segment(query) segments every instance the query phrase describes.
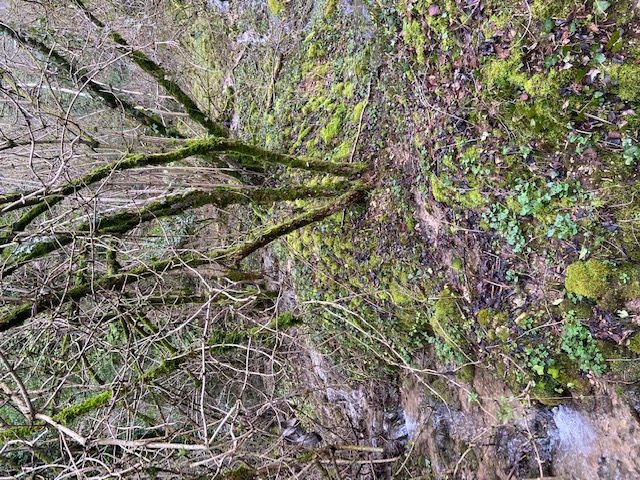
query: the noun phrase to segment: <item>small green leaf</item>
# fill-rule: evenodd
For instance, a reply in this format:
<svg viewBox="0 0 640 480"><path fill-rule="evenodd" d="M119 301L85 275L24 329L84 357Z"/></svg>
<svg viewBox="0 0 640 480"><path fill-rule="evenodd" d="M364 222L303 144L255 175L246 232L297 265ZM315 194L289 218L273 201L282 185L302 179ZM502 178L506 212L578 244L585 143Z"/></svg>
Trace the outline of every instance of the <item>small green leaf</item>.
<svg viewBox="0 0 640 480"><path fill-rule="evenodd" d="M617 315L621 318L623 319L629 317L629 313L625 310L619 310L618 312L617 310Z"/></svg>
<svg viewBox="0 0 640 480"><path fill-rule="evenodd" d="M544 373L544 366L540 365L533 365L532 367L535 372L539 375L542 376Z"/></svg>
<svg viewBox="0 0 640 480"><path fill-rule="evenodd" d="M620 30L616 30L611 36L610 40L607 42L606 47L608 50L612 50L615 44L618 43L621 37Z"/></svg>
<svg viewBox="0 0 640 480"><path fill-rule="evenodd" d="M595 62L601 65L606 60L606 56L603 53L599 52L593 56L594 63Z"/></svg>
<svg viewBox="0 0 640 480"><path fill-rule="evenodd" d="M553 30L555 26L555 22L552 19L548 18L546 19L545 20L543 26L543 32L545 33L549 33Z"/></svg>
<svg viewBox="0 0 640 480"><path fill-rule="evenodd" d="M606 10L611 6L611 3L605 0L595 0L594 5L594 9L596 14L605 14Z"/></svg>
<svg viewBox="0 0 640 480"><path fill-rule="evenodd" d="M579 260L581 260L585 259L589 252L589 250L583 245L581 248L579 255Z"/></svg>

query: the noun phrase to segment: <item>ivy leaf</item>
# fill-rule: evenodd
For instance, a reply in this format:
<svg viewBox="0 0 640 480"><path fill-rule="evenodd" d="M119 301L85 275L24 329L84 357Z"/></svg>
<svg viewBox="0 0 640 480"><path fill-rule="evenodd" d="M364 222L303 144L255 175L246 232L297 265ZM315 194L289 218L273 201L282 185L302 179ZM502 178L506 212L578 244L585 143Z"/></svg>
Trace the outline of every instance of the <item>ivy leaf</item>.
<svg viewBox="0 0 640 480"><path fill-rule="evenodd" d="M606 10L611 6L611 3L605 0L595 0L594 5L595 10L596 14L605 14Z"/></svg>
<svg viewBox="0 0 640 480"><path fill-rule="evenodd" d="M601 64L606 60L606 56L603 53L599 52L594 55L593 59L597 64Z"/></svg>

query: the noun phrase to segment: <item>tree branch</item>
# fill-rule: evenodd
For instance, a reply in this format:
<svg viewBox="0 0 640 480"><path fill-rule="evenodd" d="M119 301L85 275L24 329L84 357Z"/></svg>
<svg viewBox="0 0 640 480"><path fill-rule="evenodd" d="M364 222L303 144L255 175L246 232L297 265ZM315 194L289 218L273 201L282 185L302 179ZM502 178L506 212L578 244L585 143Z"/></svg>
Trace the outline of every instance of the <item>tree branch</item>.
<svg viewBox="0 0 640 480"><path fill-rule="evenodd" d="M113 30L109 30L109 36L116 44L119 52L129 55L132 61L148 74L184 107L186 112L190 118L205 128L209 134L222 137L227 137L229 133L227 129L218 123L213 121L204 113L200 109L187 93L186 94L178 84L171 79L174 74L164 69L152 60L143 52L132 48L120 34ZM94 15L81 0L75 0L76 5L95 26L101 30L105 30L105 24Z"/></svg>
<svg viewBox="0 0 640 480"><path fill-rule="evenodd" d="M124 234L145 222L160 218L178 215L188 210L208 205L215 205L221 209L230 205L270 204L282 201L289 201L338 195L350 188L363 188L362 184L346 181L341 181L328 186L304 186L273 188L261 188L222 186L215 187L209 191L197 190L165 197L139 209L131 210L97 218L77 225L73 232L48 234L44 237L34 237L24 254L15 255L15 250L7 252L5 256L10 263L4 266L1 273L6 276L27 263L42 257L71 243L77 236L89 233L94 235L105 234Z"/></svg>
<svg viewBox="0 0 640 480"><path fill-rule="evenodd" d="M59 289L16 307L0 317L0 333L19 326L38 313L56 308L70 301L76 301L102 290L121 288L130 283L135 283L143 278L159 273L182 268L195 267L215 261L236 264L252 253L276 239L305 226L314 223L342 210L364 198L364 186L360 189L351 191L341 196L334 202L308 211L296 217L265 229L249 241L234 246L217 249L203 255L194 253L172 256L159 261L133 268L125 272L112 275L104 275L93 282L66 289Z"/></svg>
<svg viewBox="0 0 640 480"><path fill-rule="evenodd" d="M167 128L158 120L152 116L145 114L142 110L138 109L132 104L114 95L114 94L92 80L85 74L81 73L81 69L75 67L63 56L52 48L34 38L23 35L10 26L0 22L0 32L4 32L20 43L38 51L46 58L50 58L61 70L66 71L81 88L87 88L92 94L100 99L109 107L115 110L123 110L129 117L143 125L152 129L162 136L171 137L181 137L176 130Z"/></svg>

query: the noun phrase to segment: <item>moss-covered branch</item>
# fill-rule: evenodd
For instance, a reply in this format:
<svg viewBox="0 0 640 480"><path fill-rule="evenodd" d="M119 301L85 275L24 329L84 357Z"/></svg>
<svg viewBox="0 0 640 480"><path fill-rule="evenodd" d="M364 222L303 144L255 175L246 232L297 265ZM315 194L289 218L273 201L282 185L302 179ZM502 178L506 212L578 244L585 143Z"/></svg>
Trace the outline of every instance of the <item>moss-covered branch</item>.
<svg viewBox="0 0 640 480"><path fill-rule="evenodd" d="M16 203L5 208L4 212L39 204L47 199L49 208L62 200L67 196L77 191L107 178L115 172L151 166L157 166L179 161L194 156L212 153L207 141L199 140L188 140L184 146L168 152L145 154L127 154L120 160L95 168L85 175L62 186L46 191L39 195L34 195L36 190L8 193L0 196L0 205ZM21 220L13 226L17 229L23 228L29 221ZM227 166L221 163L218 166Z"/></svg>
<svg viewBox="0 0 640 480"><path fill-rule="evenodd" d="M198 190L166 197L139 209L129 210L95 219L94 221L81 223L70 233L62 233L36 238L28 248L20 248L25 252L17 255L11 251L7 255L9 262L3 269L3 275L9 275L22 265L44 256L71 243L78 234L123 234L150 220L182 214L186 211L206 205L215 205L221 208L234 204L242 205L253 204L270 204L278 202L338 195L351 188L364 188L357 182L342 181L324 186L305 186L274 188L263 188L219 186L207 191Z"/></svg>
<svg viewBox="0 0 640 480"><path fill-rule="evenodd" d="M186 94L178 84L172 80L173 76L172 72L165 70L141 51L132 48L120 34L110 28L109 33L110 38L115 42L119 51L124 54L129 56L132 61L148 74L184 107L185 111L190 118L205 128L211 135L224 137L228 136L228 130L218 123L213 121L204 113L200 109L188 94ZM76 4L86 17L97 27L101 30L105 29L105 24L96 17L92 13L81 0L75 0Z"/></svg>
<svg viewBox="0 0 640 480"><path fill-rule="evenodd" d="M96 168L87 174L60 187L46 191L39 195L33 195L34 191L28 192L14 192L0 196L0 205L14 203L5 208L5 212L29 206L34 206L9 227L5 227L2 237L3 243L8 243L15 233L22 231L39 216L48 211L66 197L83 188L106 178L114 172L149 166L163 165L193 156L221 153L244 155L253 158L257 161L281 165L291 168L296 168L342 176L352 176L362 172L367 166L362 163L338 163L293 156L272 151L256 146L246 144L237 140L216 138L203 138L205 139L190 140L182 147L168 152L149 154L130 154L118 161Z"/></svg>
<svg viewBox="0 0 640 480"><path fill-rule="evenodd" d="M193 268L213 261L230 264L238 262L265 245L282 236L334 214L363 199L366 188L361 184L358 189L350 191L329 204L312 209L292 219L287 220L275 226L268 227L248 241L237 245L214 250L205 254L189 253L169 257L165 259L140 266L118 274L102 276L91 283L54 291L16 307L0 317L0 332L19 326L37 313L54 309L70 301L77 301L100 290L123 288L126 284L135 283L143 278L162 272L183 268Z"/></svg>
<svg viewBox="0 0 640 480"><path fill-rule="evenodd" d="M353 190L343 195L335 201L326 206L310 210L294 218L285 221L277 225L264 229L261 233L245 244L235 248L235 251L228 257L231 262L238 262L259 249L267 245L277 239L307 225L315 223L360 201L364 198L365 192L363 188L358 190Z"/></svg>
<svg viewBox="0 0 640 480"><path fill-rule="evenodd" d="M258 161L268 163L281 165L289 168L302 169L320 173L325 173L340 176L349 177L363 172L368 165L364 163L341 163L319 160L280 153L257 146L244 143L244 142L232 139L218 139L209 139L213 151L252 157Z"/></svg>
<svg viewBox="0 0 640 480"><path fill-rule="evenodd" d="M129 102L115 95L104 87L93 81L90 77L83 73L81 68L76 67L62 55L54 49L30 36L24 35L8 25L0 22L0 32L7 34L19 43L37 51L61 70L68 73L79 86L87 89L93 96L98 98L109 107L115 110L121 110L132 119L165 137L174 137L181 136L173 129L168 129L153 115L149 115Z"/></svg>

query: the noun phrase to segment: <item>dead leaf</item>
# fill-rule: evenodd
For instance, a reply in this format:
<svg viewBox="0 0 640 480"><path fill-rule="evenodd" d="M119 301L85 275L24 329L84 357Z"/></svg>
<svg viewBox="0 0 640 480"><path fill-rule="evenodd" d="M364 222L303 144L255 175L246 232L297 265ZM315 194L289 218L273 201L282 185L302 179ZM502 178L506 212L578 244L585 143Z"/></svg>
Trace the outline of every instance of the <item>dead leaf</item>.
<svg viewBox="0 0 640 480"><path fill-rule="evenodd" d="M441 11L438 5L436 4L431 4L428 8L428 15L432 17L436 16L441 14Z"/></svg>
<svg viewBox="0 0 640 480"><path fill-rule="evenodd" d="M505 59L509 57L510 55L510 49L505 49L501 47L498 45L496 45L495 48L497 58L501 59Z"/></svg>

